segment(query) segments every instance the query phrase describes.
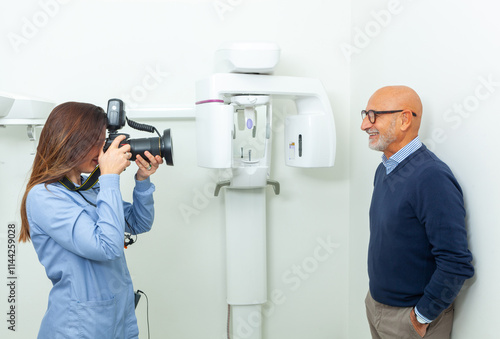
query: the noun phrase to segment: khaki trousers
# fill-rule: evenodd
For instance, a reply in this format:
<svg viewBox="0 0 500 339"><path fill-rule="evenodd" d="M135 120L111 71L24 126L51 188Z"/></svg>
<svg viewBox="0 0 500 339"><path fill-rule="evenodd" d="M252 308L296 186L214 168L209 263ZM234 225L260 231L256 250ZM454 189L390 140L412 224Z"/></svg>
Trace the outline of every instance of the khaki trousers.
<svg viewBox="0 0 500 339"><path fill-rule="evenodd" d="M410 318L410 313L413 307L395 307L382 304L374 300L369 291L365 300L367 317L371 333L373 339L417 339L421 338L412 325ZM430 339L449 339L452 329L454 309L452 304L449 308L444 311L430 324L424 337Z"/></svg>

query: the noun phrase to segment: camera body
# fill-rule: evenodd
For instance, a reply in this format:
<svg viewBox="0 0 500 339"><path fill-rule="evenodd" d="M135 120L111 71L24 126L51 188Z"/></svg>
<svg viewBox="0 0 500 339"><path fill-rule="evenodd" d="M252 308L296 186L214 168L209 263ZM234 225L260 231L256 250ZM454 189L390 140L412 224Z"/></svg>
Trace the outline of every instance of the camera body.
<svg viewBox="0 0 500 339"><path fill-rule="evenodd" d="M126 144L130 144L130 151L132 155L131 160L135 160L137 155L141 155L142 158L149 162L149 159L144 155L145 151L149 151L154 156L159 155L165 159L167 165L173 166L173 156L172 141L170 129L165 129L163 135L159 134L155 127L148 125L137 123L126 118L126 114L123 101L119 99L111 99L108 101L107 114L107 127L109 135L105 142L104 149L104 153L108 149L114 139L120 135L124 135L127 137L120 143L120 147ZM127 122L129 126L135 129L158 134L159 137L131 139L129 135L124 133L118 133L118 130L125 126Z"/></svg>

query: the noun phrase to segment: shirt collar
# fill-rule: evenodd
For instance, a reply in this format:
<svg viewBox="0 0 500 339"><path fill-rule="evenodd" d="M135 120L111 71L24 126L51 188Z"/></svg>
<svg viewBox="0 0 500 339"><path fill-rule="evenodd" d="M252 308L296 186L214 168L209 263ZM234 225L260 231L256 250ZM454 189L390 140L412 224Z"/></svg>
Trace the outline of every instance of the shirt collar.
<svg viewBox="0 0 500 339"><path fill-rule="evenodd" d="M420 148L422 146L422 142L420 140L418 136L415 138L388 159L383 153L382 156L382 162L386 169L386 174L388 174L394 170L397 166L400 163L410 155Z"/></svg>

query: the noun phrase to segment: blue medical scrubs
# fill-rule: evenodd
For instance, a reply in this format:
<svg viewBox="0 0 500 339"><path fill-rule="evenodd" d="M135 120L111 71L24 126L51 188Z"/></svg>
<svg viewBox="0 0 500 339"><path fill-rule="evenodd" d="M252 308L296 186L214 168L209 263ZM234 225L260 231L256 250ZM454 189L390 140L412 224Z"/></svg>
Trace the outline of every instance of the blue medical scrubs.
<svg viewBox="0 0 500 339"><path fill-rule="evenodd" d="M91 189L81 192L88 202L76 192L68 190L59 182L46 186L43 183L32 188L27 197L27 212L32 242L47 275L53 284L49 297L48 308L42 321L38 337L42 339L75 338L102 339L119 339L138 338L138 328L135 314L133 286L124 255L124 231L139 234L150 230L154 219L153 194L155 188L149 179L137 181L133 193L133 205L122 200L119 184L119 175L107 174L100 177L99 182ZM131 227L125 224L125 218Z"/></svg>

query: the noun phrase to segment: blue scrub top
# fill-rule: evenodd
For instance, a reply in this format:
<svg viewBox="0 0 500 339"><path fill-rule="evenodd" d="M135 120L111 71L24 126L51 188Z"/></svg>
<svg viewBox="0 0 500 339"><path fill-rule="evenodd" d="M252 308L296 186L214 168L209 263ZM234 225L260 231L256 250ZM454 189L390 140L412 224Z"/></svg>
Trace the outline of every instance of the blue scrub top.
<svg viewBox="0 0 500 339"><path fill-rule="evenodd" d="M143 181L137 181L133 193L133 205L122 200L119 184L119 174L100 175L99 183L91 189L81 192L88 201L96 205L92 206L76 192L70 191L57 182L47 186L40 184L31 189L27 198L27 212L32 242L47 275L53 284L49 297L48 307L41 324L38 338L43 339L74 338L111 339L138 338L138 328L135 314L133 286L127 266L124 253L124 231L139 234L150 230L154 219L153 193L155 189L149 178ZM126 226L125 217L131 228Z"/></svg>

